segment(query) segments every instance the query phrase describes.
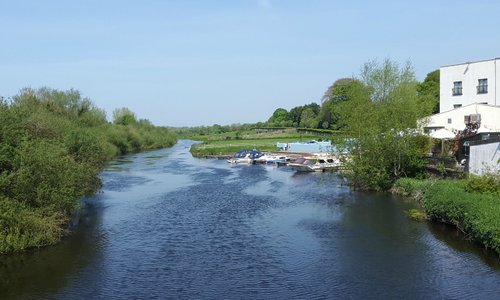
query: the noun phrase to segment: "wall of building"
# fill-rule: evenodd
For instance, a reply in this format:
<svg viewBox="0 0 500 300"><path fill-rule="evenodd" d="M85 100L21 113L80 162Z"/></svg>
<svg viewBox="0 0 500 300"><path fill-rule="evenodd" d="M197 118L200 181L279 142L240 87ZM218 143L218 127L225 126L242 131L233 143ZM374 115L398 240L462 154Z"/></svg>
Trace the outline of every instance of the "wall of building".
<svg viewBox="0 0 500 300"><path fill-rule="evenodd" d="M500 59L497 59L446 66L440 68L440 112L445 112L454 109L454 105L460 105L465 106L474 103L486 103L492 105L500 105L497 94L497 90L500 85L499 71L500 63ZM478 79L488 78L488 92L484 94L477 94ZM462 81L462 95L453 95L453 88L456 81Z"/></svg>
<svg viewBox="0 0 500 300"><path fill-rule="evenodd" d="M431 129L445 128L451 131L465 130L464 116L474 114L481 114L481 127L484 131L485 127L493 132L500 132L500 107L497 107L488 105L472 104L453 110L440 113L427 117L420 121L424 128Z"/></svg>
<svg viewBox="0 0 500 300"><path fill-rule="evenodd" d="M470 145L469 164L469 173L477 175L482 175L488 172L500 172L500 142L496 142L492 143L475 145Z"/></svg>

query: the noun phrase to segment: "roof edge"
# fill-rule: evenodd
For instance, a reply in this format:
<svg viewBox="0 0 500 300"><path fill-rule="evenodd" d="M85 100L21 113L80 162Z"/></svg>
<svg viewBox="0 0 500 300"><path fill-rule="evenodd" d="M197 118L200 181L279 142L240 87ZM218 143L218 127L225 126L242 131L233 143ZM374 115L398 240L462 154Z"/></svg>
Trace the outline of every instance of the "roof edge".
<svg viewBox="0 0 500 300"><path fill-rule="evenodd" d="M461 63L446 65L440 66L440 68L450 67L463 65L477 63L483 62L492 61L500 60L500 57L497 57L497 58L481 60L476 61L472 61Z"/></svg>

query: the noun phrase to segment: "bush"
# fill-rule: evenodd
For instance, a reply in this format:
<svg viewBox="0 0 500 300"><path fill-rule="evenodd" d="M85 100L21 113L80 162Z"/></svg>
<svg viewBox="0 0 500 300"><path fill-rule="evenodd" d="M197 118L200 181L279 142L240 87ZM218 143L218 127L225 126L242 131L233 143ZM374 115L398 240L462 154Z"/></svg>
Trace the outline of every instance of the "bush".
<svg viewBox="0 0 500 300"><path fill-rule="evenodd" d="M32 209L15 200L0 196L0 253L6 253L33 247L38 247L55 243L65 234L65 230L62 229L62 225L67 221L66 217L62 214L55 212L51 212L47 210L40 210Z"/></svg>
<svg viewBox="0 0 500 300"><path fill-rule="evenodd" d="M478 176L470 175L466 182L465 189L469 192L475 192L485 194L491 194L496 195L500 194L500 175L498 174L489 173L482 176Z"/></svg>
<svg viewBox="0 0 500 300"><path fill-rule="evenodd" d="M421 200L426 192L435 181L433 180L426 180L410 178L399 178L394 184L392 188L392 192L406 196L410 196L416 198L417 200Z"/></svg>
<svg viewBox="0 0 500 300"><path fill-rule="evenodd" d="M88 99L82 99L78 91L72 90L64 92L43 88L38 90L25 89L9 103L0 98L0 253L41 246L57 242L64 233L63 226L72 213L78 206L79 200L82 196L94 193L101 185L99 174L106 163L115 156L141 150L170 146L176 142L176 137L168 129L154 126L146 119L126 125L107 124L104 111L94 107Z"/></svg>
<svg viewBox="0 0 500 300"><path fill-rule="evenodd" d="M427 213L431 218L455 225L461 230L475 240L492 249L500 254L500 228L499 224L500 216L500 207L497 195L485 194L474 192L467 192L466 187L467 183L463 181L439 180L435 184L431 185L425 195L424 202L424 207Z"/></svg>

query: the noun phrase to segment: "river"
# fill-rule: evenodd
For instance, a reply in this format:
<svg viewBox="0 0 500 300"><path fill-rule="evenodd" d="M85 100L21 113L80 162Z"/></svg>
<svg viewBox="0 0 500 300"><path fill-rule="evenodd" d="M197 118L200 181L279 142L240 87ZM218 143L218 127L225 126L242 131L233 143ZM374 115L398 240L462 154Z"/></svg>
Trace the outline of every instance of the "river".
<svg viewBox="0 0 500 300"><path fill-rule="evenodd" d="M466 240L452 228L442 225L416 222L408 219L404 211L414 207L413 203L385 194L352 192L335 173L298 174L285 167L254 165L231 165L221 160L195 159L189 153L190 141L183 140L172 148L127 156L115 161L102 174L103 190L87 200L74 233L60 244L15 255L0 257L0 299L375 299L494 299L500 295L500 264L497 256Z"/></svg>

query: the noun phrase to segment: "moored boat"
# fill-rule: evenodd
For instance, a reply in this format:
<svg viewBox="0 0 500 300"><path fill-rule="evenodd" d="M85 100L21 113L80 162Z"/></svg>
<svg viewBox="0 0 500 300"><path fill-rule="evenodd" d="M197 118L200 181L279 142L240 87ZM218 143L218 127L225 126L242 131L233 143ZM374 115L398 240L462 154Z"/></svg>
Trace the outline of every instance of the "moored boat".
<svg viewBox="0 0 500 300"><path fill-rule="evenodd" d="M259 158L264 155L262 152L255 150L240 150L234 154L232 158L228 159L227 162L236 164L239 163L247 163L249 164L254 162L254 160Z"/></svg>
<svg viewBox="0 0 500 300"><path fill-rule="evenodd" d="M290 157L286 155L275 154L269 153L265 153L265 154L259 157L254 160L255 163L268 164L285 164L290 161Z"/></svg>
<svg viewBox="0 0 500 300"><path fill-rule="evenodd" d="M304 156L306 157L301 157L292 162L288 164L292 169L298 172L311 172L320 171L335 170L339 168L341 164L340 160L338 158L331 156Z"/></svg>

